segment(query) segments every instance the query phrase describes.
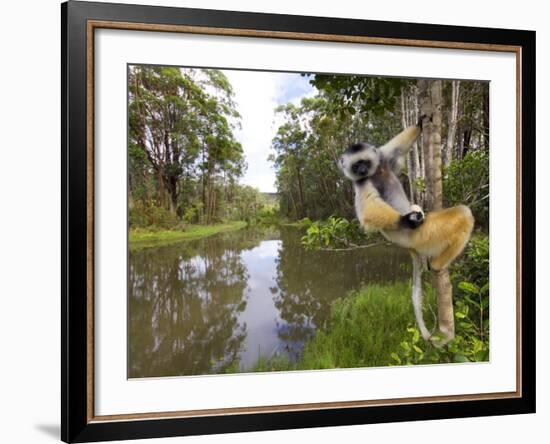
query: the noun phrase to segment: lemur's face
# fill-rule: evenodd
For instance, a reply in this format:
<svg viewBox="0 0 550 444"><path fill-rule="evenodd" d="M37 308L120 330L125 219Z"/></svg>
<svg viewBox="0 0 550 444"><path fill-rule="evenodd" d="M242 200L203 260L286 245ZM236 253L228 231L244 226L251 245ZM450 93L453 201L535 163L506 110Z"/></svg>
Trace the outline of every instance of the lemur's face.
<svg viewBox="0 0 550 444"><path fill-rule="evenodd" d="M358 143L349 146L344 152L338 161L339 167L346 177L353 181L355 181L363 179L373 175L377 171L380 160L380 156L378 150L371 145L364 143Z"/></svg>

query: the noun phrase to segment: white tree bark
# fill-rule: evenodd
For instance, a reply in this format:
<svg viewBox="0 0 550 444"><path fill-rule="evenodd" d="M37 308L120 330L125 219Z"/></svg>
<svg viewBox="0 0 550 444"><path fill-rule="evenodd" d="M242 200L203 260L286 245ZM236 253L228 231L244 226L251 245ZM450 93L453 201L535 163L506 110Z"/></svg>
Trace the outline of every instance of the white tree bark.
<svg viewBox="0 0 550 444"><path fill-rule="evenodd" d="M455 79L452 83L451 108L449 113L447 137L443 153L443 163L445 167L452 161L454 148L455 147L457 126L458 122L460 89L460 81Z"/></svg>
<svg viewBox="0 0 550 444"><path fill-rule="evenodd" d="M426 210L431 210L433 206L433 170L432 166L433 158L433 154L432 131L434 110L431 97L431 85L432 81L423 79L418 81L420 113L423 117L422 146L423 170L426 188L424 206Z"/></svg>
<svg viewBox="0 0 550 444"><path fill-rule="evenodd" d="M427 184L428 210L436 210L442 208L443 201L442 188L441 132L442 81L438 80L419 80L419 92L421 112L425 115L423 129L423 150L425 158ZM444 343L454 338L454 315L452 295L452 287L447 268L439 271L432 271L432 281L437 294L438 316L438 328L445 337Z"/></svg>
<svg viewBox="0 0 550 444"><path fill-rule="evenodd" d="M409 200L412 202L416 202L414 189L415 187L416 176L413 164L412 153L411 149L407 154L407 173L409 185ZM401 95L401 114L402 128L404 129L410 126L409 117L408 97L405 97L405 92L406 91L402 90Z"/></svg>
<svg viewBox="0 0 550 444"><path fill-rule="evenodd" d="M424 203L422 192L416 188L416 183L418 178L423 178L424 176L421 166L417 140L412 146L407 155L407 164L410 189L410 201L423 207ZM418 123L418 103L417 96L418 92L416 87L411 87L402 91L401 98L401 116L403 129Z"/></svg>
<svg viewBox="0 0 550 444"><path fill-rule="evenodd" d="M429 89L429 93L431 98L432 112L432 122L430 138L430 151L432 155L431 175L432 185L432 210L441 209L443 205L442 172L442 148L441 144L442 108L442 80L436 80L431 82Z"/></svg>

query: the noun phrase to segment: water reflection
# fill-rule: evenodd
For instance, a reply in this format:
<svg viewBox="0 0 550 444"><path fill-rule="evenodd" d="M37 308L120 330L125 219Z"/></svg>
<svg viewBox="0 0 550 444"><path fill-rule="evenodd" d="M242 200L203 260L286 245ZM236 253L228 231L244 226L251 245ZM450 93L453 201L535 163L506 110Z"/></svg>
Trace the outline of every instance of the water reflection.
<svg viewBox="0 0 550 444"><path fill-rule="evenodd" d="M329 317L331 303L337 298L370 282L386 282L407 279L410 274L407 270L409 259L404 250L387 246L382 246L350 251L307 251L300 245L299 236L295 229L283 228L281 235L283 242L275 260L277 265L276 286L272 287L275 305L282 321L278 325L278 336L292 360L298 358L304 343L314 333L317 326L324 327Z"/></svg>
<svg viewBox="0 0 550 444"><path fill-rule="evenodd" d="M299 241L301 233L292 227L274 231L243 230L165 247L131 251L129 258L129 334L128 377L142 377L188 375L245 370L251 367L260 355L271 356L276 353L286 353L293 359L299 357L304 341L327 321L332 300L367 282L381 282L407 278L408 274L401 265L409 263L406 252L388 246L349 252L305 252Z"/></svg>

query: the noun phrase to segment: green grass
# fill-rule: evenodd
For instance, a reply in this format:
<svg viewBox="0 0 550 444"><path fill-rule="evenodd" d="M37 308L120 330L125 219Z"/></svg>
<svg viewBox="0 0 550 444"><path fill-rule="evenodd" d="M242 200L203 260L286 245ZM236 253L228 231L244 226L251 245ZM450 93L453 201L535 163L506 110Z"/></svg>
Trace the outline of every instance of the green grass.
<svg viewBox="0 0 550 444"><path fill-rule="evenodd" d="M416 325L411 302L411 289L409 283L399 282L387 285L370 285L357 292L335 301L332 306L330 320L327 326L319 328L315 336L305 344L302 360L295 363L281 357L270 359L261 356L253 367L246 371L279 371L365 367L386 366L395 363L390 354L399 349L400 343L407 338L407 327ZM433 305L434 296L431 290L425 290L426 301ZM431 317L430 313L425 313L425 319L430 324Z"/></svg>
<svg viewBox="0 0 550 444"><path fill-rule="evenodd" d="M302 365L304 369L316 369L385 366L394 363L390 353L398 349L406 334L407 327L416 325L411 300L411 288L409 284L401 282L390 285L370 285L357 293L336 301L332 308L330 324L326 331L321 330L306 345ZM433 300L431 292L425 295L427 302ZM431 320L426 312L425 320Z"/></svg>
<svg viewBox="0 0 550 444"><path fill-rule="evenodd" d="M161 246L183 241L198 239L213 235L218 233L238 230L246 227L246 222L238 221L212 225L187 225L184 230L172 230L152 231L141 229L130 230L129 235L129 245L130 249L135 249Z"/></svg>

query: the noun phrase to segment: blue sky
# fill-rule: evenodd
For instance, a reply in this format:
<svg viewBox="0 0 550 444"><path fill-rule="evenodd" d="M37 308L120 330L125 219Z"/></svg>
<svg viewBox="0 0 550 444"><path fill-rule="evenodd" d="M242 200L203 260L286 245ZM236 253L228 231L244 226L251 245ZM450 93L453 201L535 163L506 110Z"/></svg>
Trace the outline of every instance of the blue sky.
<svg viewBox="0 0 550 444"><path fill-rule="evenodd" d="M299 103L302 98L313 96L316 92L315 88L310 85L307 77L303 77L299 74L228 70L223 70L234 88L237 109L241 116L242 129L235 131L235 137L242 144L248 166L247 171L241 180L242 183L253 186L263 192L275 192L275 174L272 164L267 159L271 151L271 143L281 119L276 119L274 112L275 107L288 102Z"/></svg>
<svg viewBox="0 0 550 444"><path fill-rule="evenodd" d="M314 91L314 87L310 86L309 79L311 77L301 76L300 74L288 73L280 73L278 79L279 92L277 98L278 104L284 104L309 95Z"/></svg>

